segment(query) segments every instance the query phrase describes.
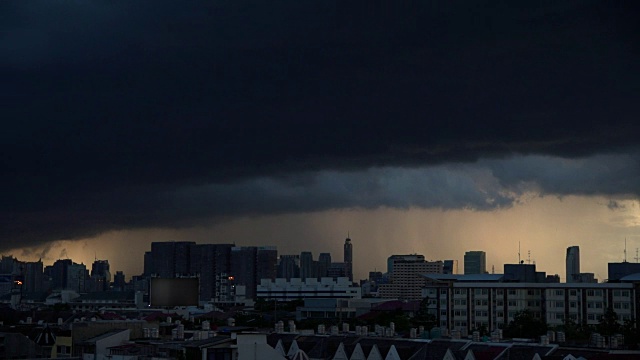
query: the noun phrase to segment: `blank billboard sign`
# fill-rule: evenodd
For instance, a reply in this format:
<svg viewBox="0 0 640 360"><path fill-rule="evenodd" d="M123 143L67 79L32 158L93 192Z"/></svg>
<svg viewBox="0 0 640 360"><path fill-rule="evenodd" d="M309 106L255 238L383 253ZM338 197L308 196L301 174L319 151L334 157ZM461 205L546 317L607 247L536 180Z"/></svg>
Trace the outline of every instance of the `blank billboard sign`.
<svg viewBox="0 0 640 360"><path fill-rule="evenodd" d="M151 278L150 289L150 305L155 307L194 306L198 306L199 294L199 278Z"/></svg>

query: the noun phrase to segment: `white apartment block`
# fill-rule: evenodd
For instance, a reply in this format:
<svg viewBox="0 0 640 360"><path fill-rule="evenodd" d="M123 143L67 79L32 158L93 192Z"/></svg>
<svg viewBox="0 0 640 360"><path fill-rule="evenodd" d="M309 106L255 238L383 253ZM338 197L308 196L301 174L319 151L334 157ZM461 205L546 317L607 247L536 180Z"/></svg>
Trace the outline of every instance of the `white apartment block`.
<svg viewBox="0 0 640 360"><path fill-rule="evenodd" d="M471 329L483 326L490 331L505 328L518 312L527 309L536 317L544 319L549 326L562 325L567 318L579 323L585 322L590 325L597 325L609 306L616 312L620 323L636 317L636 293L632 283L521 283L499 282L500 275L475 276L473 281L465 281L464 276L446 276L438 274L426 274L427 284L422 290L423 297L428 297L430 311L437 317L440 327L450 330L458 330L467 335Z"/></svg>
<svg viewBox="0 0 640 360"><path fill-rule="evenodd" d="M429 273L442 273L444 265L443 261L425 261L423 255L410 255L402 256L396 255L396 258L392 257L392 265L393 271L390 276L390 282L379 286L379 298L410 300L419 300L423 298L421 291L422 287L426 285L426 280L422 275Z"/></svg>
<svg viewBox="0 0 640 360"><path fill-rule="evenodd" d="M257 287L257 297L268 300L288 301L297 299L312 298L332 298L361 299L361 288L354 285L347 277L339 277L335 279L322 277L319 282L316 278L308 278L304 281L299 278L293 278L288 281L283 278L278 278L274 280L268 279L261 279L260 283Z"/></svg>

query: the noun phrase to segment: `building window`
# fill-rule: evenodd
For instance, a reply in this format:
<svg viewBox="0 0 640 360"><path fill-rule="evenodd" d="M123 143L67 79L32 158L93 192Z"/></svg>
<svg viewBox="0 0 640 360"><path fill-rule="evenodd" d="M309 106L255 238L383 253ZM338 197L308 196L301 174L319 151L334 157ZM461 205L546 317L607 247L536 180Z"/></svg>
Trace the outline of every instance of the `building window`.
<svg viewBox="0 0 640 360"><path fill-rule="evenodd" d="M564 296L564 290L558 289L555 290L555 295L558 296Z"/></svg>
<svg viewBox="0 0 640 360"><path fill-rule="evenodd" d="M624 290L621 292L621 296L625 297L629 297L629 292L628 290Z"/></svg>
<svg viewBox="0 0 640 360"><path fill-rule="evenodd" d="M496 305L499 306L504 306L504 302L501 300L500 300L496 302Z"/></svg>
<svg viewBox="0 0 640 360"><path fill-rule="evenodd" d="M497 289L496 291L496 295L504 295L504 293L503 289Z"/></svg>
<svg viewBox="0 0 640 360"><path fill-rule="evenodd" d="M516 290L514 289L509 289L508 291L508 295L516 295Z"/></svg>
<svg viewBox="0 0 640 360"><path fill-rule="evenodd" d="M575 296L577 295L577 291L573 289L571 290L570 291L570 296Z"/></svg>
<svg viewBox="0 0 640 360"><path fill-rule="evenodd" d="M571 301L570 303L570 307L572 308L576 308L577 307L577 303L575 301Z"/></svg>
<svg viewBox="0 0 640 360"><path fill-rule="evenodd" d="M595 320L595 314L590 313L588 314L587 315L587 319L590 320Z"/></svg>
<svg viewBox="0 0 640 360"><path fill-rule="evenodd" d="M587 290L587 296L595 296L595 291L591 289L589 290Z"/></svg>

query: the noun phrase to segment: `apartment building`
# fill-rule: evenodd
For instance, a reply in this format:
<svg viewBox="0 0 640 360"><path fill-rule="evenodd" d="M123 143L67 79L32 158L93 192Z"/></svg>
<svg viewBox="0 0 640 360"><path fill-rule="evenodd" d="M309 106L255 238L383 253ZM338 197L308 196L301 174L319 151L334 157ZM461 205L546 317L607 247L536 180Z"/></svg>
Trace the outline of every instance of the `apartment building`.
<svg viewBox="0 0 640 360"><path fill-rule="evenodd" d="M426 284L422 291L422 295L429 298L429 310L437 317L440 327L450 330L458 330L465 334L475 328L484 327L491 331L505 328L518 312L527 309L537 318L544 319L549 326L562 325L567 318L582 324L597 325L608 307L612 307L617 314L620 323L635 318L638 305L637 293L633 283L534 283L502 282L503 278L502 274L463 275L425 274Z"/></svg>

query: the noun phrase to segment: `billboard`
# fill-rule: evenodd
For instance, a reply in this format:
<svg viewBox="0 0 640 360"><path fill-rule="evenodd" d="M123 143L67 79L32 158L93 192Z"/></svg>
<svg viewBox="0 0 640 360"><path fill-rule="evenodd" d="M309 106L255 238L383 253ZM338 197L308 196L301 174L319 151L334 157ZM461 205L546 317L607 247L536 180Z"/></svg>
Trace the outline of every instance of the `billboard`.
<svg viewBox="0 0 640 360"><path fill-rule="evenodd" d="M199 298L199 278L151 278L150 289L150 306L157 307L194 306L197 306Z"/></svg>

